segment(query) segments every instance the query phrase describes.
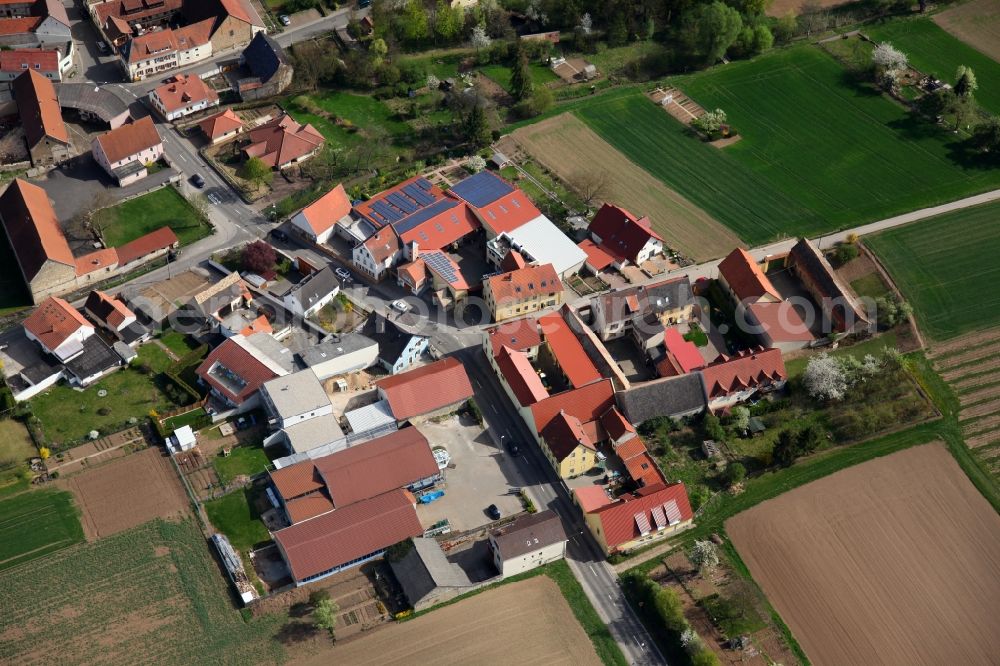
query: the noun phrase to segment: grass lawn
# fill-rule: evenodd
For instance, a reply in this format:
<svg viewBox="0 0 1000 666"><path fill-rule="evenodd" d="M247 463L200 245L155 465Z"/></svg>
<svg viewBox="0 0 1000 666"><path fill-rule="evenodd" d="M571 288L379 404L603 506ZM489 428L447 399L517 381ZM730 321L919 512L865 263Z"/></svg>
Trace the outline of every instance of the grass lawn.
<svg viewBox="0 0 1000 666"><path fill-rule="evenodd" d="M1000 264L996 261L1000 250L1000 202L947 214L881 233L865 239L866 244L880 258L906 299L913 307L921 330L932 339L944 340L972 330L1000 325L1000 291L987 287L1000 279Z"/></svg>
<svg viewBox="0 0 1000 666"><path fill-rule="evenodd" d="M395 139L407 137L411 131L408 124L396 118L392 110L382 102L372 97L337 91L324 91L316 94L303 96L323 110L335 116L349 121L358 128L369 129L380 127L391 137ZM296 102L297 97L283 104L288 112L298 121L311 123L333 144L339 146L352 146L362 142L366 139L361 133L352 132L328 119L309 112L301 105Z"/></svg>
<svg viewBox="0 0 1000 666"><path fill-rule="evenodd" d="M880 275L876 273L872 273L851 282L851 288L861 297L877 298L888 295L890 291L883 281Z"/></svg>
<svg viewBox="0 0 1000 666"><path fill-rule="evenodd" d="M38 452L34 445L26 428L20 421L7 418L0 421L0 494L7 490L12 491L23 486L23 475L27 468L27 460L32 457L37 456Z"/></svg>
<svg viewBox="0 0 1000 666"><path fill-rule="evenodd" d="M173 362L168 355L167 352L155 344L145 344L139 348L137 352L139 361L148 363L152 370L158 373L164 372L169 369Z"/></svg>
<svg viewBox="0 0 1000 666"><path fill-rule="evenodd" d="M188 245L211 234L211 226L191 204L172 187L168 186L147 194L100 211L96 215L99 224L105 224L104 237L109 246L120 246L164 226L168 226L174 230L182 245Z"/></svg>
<svg viewBox="0 0 1000 666"><path fill-rule="evenodd" d="M569 106L591 127L633 161L729 227L751 245L790 235L816 235L970 195L1000 185L1000 170L975 169L959 163L953 134L915 119L901 107L868 87L855 84L834 58L812 46L801 46L668 81L681 87L705 108L723 108L743 139L721 151L688 135L686 128L637 92L610 93Z"/></svg>
<svg viewBox="0 0 1000 666"><path fill-rule="evenodd" d="M509 66L495 64L483 66L478 69L481 73L495 82L505 90L509 92L511 82L512 70ZM531 78L535 86L543 86L561 79L549 68L543 65L536 63L531 63L529 67Z"/></svg>
<svg viewBox="0 0 1000 666"><path fill-rule="evenodd" d="M214 526L227 536L235 549L241 552L249 551L258 543L270 540L270 536L259 515L252 507L250 495L251 489L247 488L235 491L218 499L206 502L204 506L210 520Z"/></svg>
<svg viewBox="0 0 1000 666"><path fill-rule="evenodd" d="M452 53L409 57L403 58L401 63L412 64L441 80L458 77L459 71L459 65L462 60L475 52L469 51L457 51Z"/></svg>
<svg viewBox="0 0 1000 666"><path fill-rule="evenodd" d="M897 347L897 337L895 332L890 330L870 339L848 346L841 346L834 350L826 350L833 357L849 354L861 359L868 354L878 355L885 347ZM790 379L799 375L805 370L811 356L803 356L786 361L786 370ZM817 354L822 352L818 350Z"/></svg>
<svg viewBox="0 0 1000 666"><path fill-rule="evenodd" d="M171 329L165 331L159 338L160 342L181 359L190 352L198 347L197 341L183 333Z"/></svg>
<svg viewBox="0 0 1000 666"><path fill-rule="evenodd" d="M687 333L683 335L683 339L693 343L698 347L703 347L707 345L709 341L707 333L699 326L693 323L692 323Z"/></svg>
<svg viewBox="0 0 1000 666"><path fill-rule="evenodd" d="M23 493L0 501L0 571L16 566L81 541L84 537L82 527L70 493L56 490L37 490Z"/></svg>
<svg viewBox="0 0 1000 666"><path fill-rule="evenodd" d="M975 97L981 106L995 114L1000 114L1000 63L985 55L948 33L928 17L909 20L895 21L864 28L864 32L873 39L879 42L887 41L907 55L911 65L922 72L953 84L958 66L965 65L973 69L979 84Z"/></svg>
<svg viewBox="0 0 1000 666"><path fill-rule="evenodd" d="M253 476L264 471L270 462L262 447L239 446L232 449L228 457L218 456L213 463L220 480L224 485L234 478L241 475Z"/></svg>

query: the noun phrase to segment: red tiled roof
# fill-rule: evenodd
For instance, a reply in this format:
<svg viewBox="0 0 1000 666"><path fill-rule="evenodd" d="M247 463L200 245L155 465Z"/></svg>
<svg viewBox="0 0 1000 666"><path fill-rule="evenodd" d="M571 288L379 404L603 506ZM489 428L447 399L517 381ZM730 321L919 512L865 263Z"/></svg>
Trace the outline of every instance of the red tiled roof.
<svg viewBox="0 0 1000 666"><path fill-rule="evenodd" d="M718 267L719 273L726 281L739 300L757 300L767 295L772 297L777 301L782 299L759 265L747 251L741 248L736 248L721 261Z"/></svg>
<svg viewBox="0 0 1000 666"><path fill-rule="evenodd" d="M26 280L32 281L48 260L76 268L76 262L46 192L42 188L16 177L0 196L0 216L13 249Z"/></svg>
<svg viewBox="0 0 1000 666"><path fill-rule="evenodd" d="M608 549L613 550L619 545L636 539L641 536L636 520L636 514L641 514L654 532L657 528L656 519L652 512L654 508L660 510L666 505L675 506L682 523L691 519L693 515L684 484L679 483L671 485L655 484L641 489L634 495L624 496L617 501L588 512L598 516Z"/></svg>
<svg viewBox="0 0 1000 666"><path fill-rule="evenodd" d="M232 338L226 340L212 351L198 368L196 372L204 381L238 405L244 402L258 391L264 383L279 376L271 368L245 349ZM221 382L209 371L218 364L238 376L243 382L237 393Z"/></svg>
<svg viewBox="0 0 1000 666"><path fill-rule="evenodd" d="M448 246L480 228L480 224L464 201L454 205L438 204L439 211L416 224L410 223L419 216L423 219L427 214L425 209L393 224L403 243L406 244L416 242L422 250L438 250Z"/></svg>
<svg viewBox="0 0 1000 666"><path fill-rule="evenodd" d="M527 263L521 253L511 248L501 262L500 267L503 272L508 272L523 268L527 266Z"/></svg>
<svg viewBox="0 0 1000 666"><path fill-rule="evenodd" d="M150 116L146 116L129 124L125 124L102 135L98 136L97 140L109 162L114 163L138 154L145 150L161 144L162 140Z"/></svg>
<svg viewBox="0 0 1000 666"><path fill-rule="evenodd" d="M550 396L525 353L503 346L496 356L496 362L508 385L519 401L522 406L528 406Z"/></svg>
<svg viewBox="0 0 1000 666"><path fill-rule="evenodd" d="M484 223L497 234L512 231L542 215L542 214L522 191L514 185L514 190L484 207L474 208Z"/></svg>
<svg viewBox="0 0 1000 666"><path fill-rule="evenodd" d="M454 290L467 290L471 288L454 259L445 252L438 250L423 250L420 254L425 260L426 269L438 279L446 283ZM449 267L444 270L444 266Z"/></svg>
<svg viewBox="0 0 1000 666"><path fill-rule="evenodd" d="M215 21L214 19L206 19L174 30L174 34L178 49L184 51L200 46L208 44L211 36Z"/></svg>
<svg viewBox="0 0 1000 666"><path fill-rule="evenodd" d="M136 2L125 3L119 0L108 0L94 6L93 9L98 18L98 23L103 25L108 16L116 16L131 22L142 22L145 18L167 12L181 9L184 0L165 0L160 4ZM144 5L147 9L142 9Z"/></svg>
<svg viewBox="0 0 1000 666"><path fill-rule="evenodd" d="M112 267L118 264L118 256L117 251L113 248L104 248L75 258L77 276L85 275L105 268Z"/></svg>
<svg viewBox="0 0 1000 666"><path fill-rule="evenodd" d="M641 486L648 487L657 484L662 484L666 481L652 457L647 453L642 453L623 461L626 469L632 479Z"/></svg>
<svg viewBox="0 0 1000 666"><path fill-rule="evenodd" d="M397 490L333 511L275 532L274 537L285 555L294 579L298 581L325 572L352 561L377 552L408 538L423 535L423 530L414 508L412 495L402 490Z"/></svg>
<svg viewBox="0 0 1000 666"><path fill-rule="evenodd" d="M694 343L684 339L682 334L675 327L667 327L664 333L664 344L667 356L661 364L666 362L673 368L674 372L665 374L661 372L662 376L670 376L674 374L686 374L704 366L705 362L697 347Z"/></svg>
<svg viewBox="0 0 1000 666"><path fill-rule="evenodd" d="M327 491L334 504L338 509L392 490L405 487L416 482L440 474L427 438L415 427L406 427L390 434L305 463L314 465L319 475L325 482Z"/></svg>
<svg viewBox="0 0 1000 666"><path fill-rule="evenodd" d="M61 112L53 82L35 70L27 70L14 79L11 87L18 102L18 112L29 147L34 147L47 137L66 144L69 144L69 135L61 116Z"/></svg>
<svg viewBox="0 0 1000 666"><path fill-rule="evenodd" d="M581 423L585 423L596 421L614 405L614 393L610 379L604 379L583 387L557 394L534 404L530 408L537 431L540 432L562 411L579 419Z"/></svg>
<svg viewBox="0 0 1000 666"><path fill-rule="evenodd" d="M775 382L787 379L787 375L780 350L774 348L744 351L733 357L721 356L711 364L701 370L706 394L709 400L720 397L752 387L765 386Z"/></svg>
<svg viewBox="0 0 1000 666"><path fill-rule="evenodd" d="M44 19L43 17L18 17L16 18L0 18L0 36L20 34L33 32Z"/></svg>
<svg viewBox="0 0 1000 666"><path fill-rule="evenodd" d="M203 81L199 76L180 74L172 77L165 83L154 89L153 93L160 101L166 112L172 112L190 105L206 101L210 103L216 103L220 100L218 94Z"/></svg>
<svg viewBox="0 0 1000 666"><path fill-rule="evenodd" d="M605 203L595 216L589 227L589 231L601 239L600 246L609 254L617 258L623 258L635 263L638 254L651 238L662 242L663 240L652 228L648 217L638 218L624 208Z"/></svg>
<svg viewBox="0 0 1000 666"><path fill-rule="evenodd" d="M285 506L288 516L292 524L298 523L323 514L333 510L334 506L330 499L320 492L311 494L286 501Z"/></svg>
<svg viewBox="0 0 1000 666"><path fill-rule="evenodd" d="M326 140L311 124L302 125L287 115L283 115L249 131L250 143L243 151L250 157L258 157L268 166L275 168L301 158L323 146Z"/></svg>
<svg viewBox="0 0 1000 666"><path fill-rule="evenodd" d="M577 245L587 254L587 264L596 270L602 271L615 262L615 258L600 246L594 243L591 239L586 238Z"/></svg>
<svg viewBox="0 0 1000 666"><path fill-rule="evenodd" d="M325 483L318 473L313 461L308 460L282 468L271 471L270 477L277 490L286 501L291 499L320 491L325 488Z"/></svg>
<svg viewBox="0 0 1000 666"><path fill-rule="evenodd" d="M610 439L616 442L625 440L630 438L635 439L636 431L633 425L618 411L617 407L612 407L610 410L601 416L601 424L606 431Z"/></svg>
<svg viewBox="0 0 1000 666"><path fill-rule="evenodd" d="M501 348L505 346L518 351L524 351L539 346L542 340L537 320L533 318L524 318L515 320L508 320L488 330L490 345L494 355L498 354Z"/></svg>
<svg viewBox="0 0 1000 666"><path fill-rule="evenodd" d="M512 302L553 293L563 292L563 286L552 264L544 264L537 266L529 266L489 278L488 283L494 302L499 306Z"/></svg>
<svg viewBox="0 0 1000 666"><path fill-rule="evenodd" d="M371 255L375 263L379 263L383 262L401 249L400 239L392 227L388 226L378 230L362 243Z"/></svg>
<svg viewBox="0 0 1000 666"><path fill-rule="evenodd" d="M385 378L375 383L388 401L394 417L399 421L431 412L463 401L473 396L473 390L464 366L457 358L449 357L420 368Z"/></svg>
<svg viewBox="0 0 1000 666"><path fill-rule="evenodd" d="M87 311L93 316L100 319L112 329L118 330L125 320L136 316L122 301L98 290L94 290L88 296L86 307Z"/></svg>
<svg viewBox="0 0 1000 666"><path fill-rule="evenodd" d="M610 504L612 501L608 496L604 486L598 485L578 487L573 492L575 497L583 512L590 513L601 507Z"/></svg>
<svg viewBox="0 0 1000 666"><path fill-rule="evenodd" d="M55 297L50 297L43 302L25 320L23 326L49 350L55 350L77 331L82 328L94 328L83 316L83 315L63 299Z"/></svg>
<svg viewBox="0 0 1000 666"><path fill-rule="evenodd" d="M638 436L627 440L620 444L614 447L616 455L623 461L627 461L635 457L646 453L647 450L642 439Z"/></svg>
<svg viewBox="0 0 1000 666"><path fill-rule="evenodd" d="M401 277L407 277L410 284L415 287L419 287L427 277L427 267L423 259L419 258L402 266L397 269L397 274Z"/></svg>
<svg viewBox="0 0 1000 666"><path fill-rule="evenodd" d="M773 341L778 342L809 341L814 339L814 337L802 319L794 305L786 300L778 303L762 302L752 303L747 307L754 319Z"/></svg>
<svg viewBox="0 0 1000 666"><path fill-rule="evenodd" d="M260 315L250 324L240 331L240 335L249 336L255 333L262 333L273 334L273 328L265 315Z"/></svg>
<svg viewBox="0 0 1000 666"><path fill-rule="evenodd" d="M229 15L252 25L262 25L260 19L256 17L256 13L242 0L219 0L219 3L223 10Z"/></svg>
<svg viewBox="0 0 1000 666"><path fill-rule="evenodd" d="M544 339L564 374L573 387L578 388L601 379L602 375L585 351L582 345L563 317L558 313L554 313L542 317L538 319Z"/></svg>
<svg viewBox="0 0 1000 666"><path fill-rule="evenodd" d="M132 38L128 46L128 60L129 64L150 60L163 54L176 51L178 47L176 36L173 30L168 29L156 30Z"/></svg>
<svg viewBox="0 0 1000 666"><path fill-rule="evenodd" d="M243 124L240 118L230 108L224 111L213 115L201 121L199 124L201 131L210 139L215 139L235 130L242 128Z"/></svg>
<svg viewBox="0 0 1000 666"><path fill-rule="evenodd" d="M544 439L549 450L557 461L562 461L580 446L596 451L596 443L584 428L580 419L561 410L542 430L540 434Z"/></svg>
<svg viewBox="0 0 1000 666"><path fill-rule="evenodd" d="M0 71L12 73L18 73L24 71L58 72L59 51L37 48L25 48L0 51Z"/></svg>
<svg viewBox="0 0 1000 666"><path fill-rule="evenodd" d="M116 248L119 265L123 266L157 251L172 247L180 243L174 231L168 227L162 227Z"/></svg>
<svg viewBox="0 0 1000 666"><path fill-rule="evenodd" d="M338 185L325 194L315 202L304 208L301 212L312 231L318 235L330 229L341 219L351 213L351 202L342 184Z"/></svg>

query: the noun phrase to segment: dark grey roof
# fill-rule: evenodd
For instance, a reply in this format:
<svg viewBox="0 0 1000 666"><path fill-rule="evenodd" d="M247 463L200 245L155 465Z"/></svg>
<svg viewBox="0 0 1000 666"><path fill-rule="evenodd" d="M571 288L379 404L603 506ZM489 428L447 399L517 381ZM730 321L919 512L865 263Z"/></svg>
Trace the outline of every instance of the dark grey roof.
<svg viewBox="0 0 1000 666"><path fill-rule="evenodd" d="M22 369L19 374L33 385L39 384L46 379L63 370L63 365L57 361L54 357L48 354L42 354L38 362Z"/></svg>
<svg viewBox="0 0 1000 666"><path fill-rule="evenodd" d="M832 267L819 249L807 239L802 238L793 247L790 252L790 258L798 271L807 273L820 292L820 296L835 300L850 307L853 311L853 319L858 322L867 322L867 317L864 309L851 292L846 287L835 273Z"/></svg>
<svg viewBox="0 0 1000 666"><path fill-rule="evenodd" d="M93 335L84 341L83 345L84 349L83 353L71 360L65 363L66 368L78 379L82 380L105 371L122 364L122 358L115 352L97 335Z"/></svg>
<svg viewBox="0 0 1000 666"><path fill-rule="evenodd" d="M149 330L137 321L118 332L123 342L129 345L141 340L149 334Z"/></svg>
<svg viewBox="0 0 1000 666"><path fill-rule="evenodd" d="M304 310L309 308L316 302L339 289L341 283L330 266L312 274L294 286L288 295L294 298L300 303Z"/></svg>
<svg viewBox="0 0 1000 666"><path fill-rule="evenodd" d="M97 116L107 123L130 110L131 101L124 90L119 91L120 86L105 85L96 87L93 83L64 83L56 84L57 96L60 106L86 111Z"/></svg>
<svg viewBox="0 0 1000 666"><path fill-rule="evenodd" d="M304 351L300 355L302 362L308 367L324 363L340 356L346 355L379 344L374 340L359 333L352 332L338 336L329 336L319 344Z"/></svg>
<svg viewBox="0 0 1000 666"><path fill-rule="evenodd" d="M660 313L667 310L676 308L691 301L693 297L690 280L685 276L680 278L673 278L654 284L631 287L610 292L596 298L601 299L607 322L630 320L638 316ZM629 296L635 296L639 305L639 312L633 312L626 302Z"/></svg>
<svg viewBox="0 0 1000 666"><path fill-rule="evenodd" d="M473 584L463 569L458 565L449 561L436 540L430 538L416 537L412 539L413 547L401 559L394 561L390 560L390 566L411 605L415 606L426 596L439 587L465 587Z"/></svg>
<svg viewBox="0 0 1000 666"><path fill-rule="evenodd" d="M265 82L271 78L282 64L287 64L287 59L281 46L272 38L262 31L257 33L243 52L243 58L246 65L253 75Z"/></svg>
<svg viewBox="0 0 1000 666"><path fill-rule="evenodd" d="M568 541L559 516L553 510L546 510L540 512L519 517L513 522L503 528L492 533L493 538L501 555L502 560L507 560L527 554L560 542Z"/></svg>
<svg viewBox="0 0 1000 666"><path fill-rule="evenodd" d="M629 390L616 393L616 398L619 406L631 423L638 425L652 418L660 416L677 416L703 409L707 405L701 373L695 372L687 374L633 385Z"/></svg>
<svg viewBox="0 0 1000 666"><path fill-rule="evenodd" d="M373 313L366 323L363 329L363 334L379 343L379 358L390 364L394 364L415 334L412 334L401 329L392 322L377 313Z"/></svg>

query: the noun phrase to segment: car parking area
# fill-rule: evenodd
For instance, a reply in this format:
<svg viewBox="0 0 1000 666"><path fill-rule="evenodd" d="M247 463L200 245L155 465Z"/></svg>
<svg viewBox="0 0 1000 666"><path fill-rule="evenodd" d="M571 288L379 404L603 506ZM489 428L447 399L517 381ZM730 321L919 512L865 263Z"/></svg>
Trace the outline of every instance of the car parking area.
<svg viewBox="0 0 1000 666"><path fill-rule="evenodd" d="M493 521L484 511L491 504L496 504L504 518L522 510L520 498L513 489L520 487L517 465L524 459L512 456L506 451L501 451L484 430L470 418L454 415L437 422L426 422L417 426L427 438L432 448L444 447L452 459L444 472L443 497L427 505L418 505L418 515L424 527L428 528L444 518L449 520L453 531L470 530Z"/></svg>

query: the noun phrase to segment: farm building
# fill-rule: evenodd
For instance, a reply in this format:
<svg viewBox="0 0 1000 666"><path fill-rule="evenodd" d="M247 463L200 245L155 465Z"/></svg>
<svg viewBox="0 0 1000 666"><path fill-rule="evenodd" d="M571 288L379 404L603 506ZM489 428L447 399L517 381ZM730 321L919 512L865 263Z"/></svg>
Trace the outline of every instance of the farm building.
<svg viewBox="0 0 1000 666"><path fill-rule="evenodd" d="M388 558L390 566L410 605L416 611L424 610L480 587L484 583L474 583L460 566L448 560L439 543L433 538L416 537L406 543L408 549L402 556Z"/></svg>
<svg viewBox="0 0 1000 666"><path fill-rule="evenodd" d="M473 390L464 366L457 358L450 357L407 372L380 380L376 383L379 399L387 402L396 420L401 423L408 420L425 419L455 411L473 396Z"/></svg>
<svg viewBox="0 0 1000 666"><path fill-rule="evenodd" d="M787 260L787 264L803 284L820 306L825 320L824 327L838 333L870 333L873 329L863 306L851 290L837 275L821 251L808 239L803 238L798 241L791 251Z"/></svg>

